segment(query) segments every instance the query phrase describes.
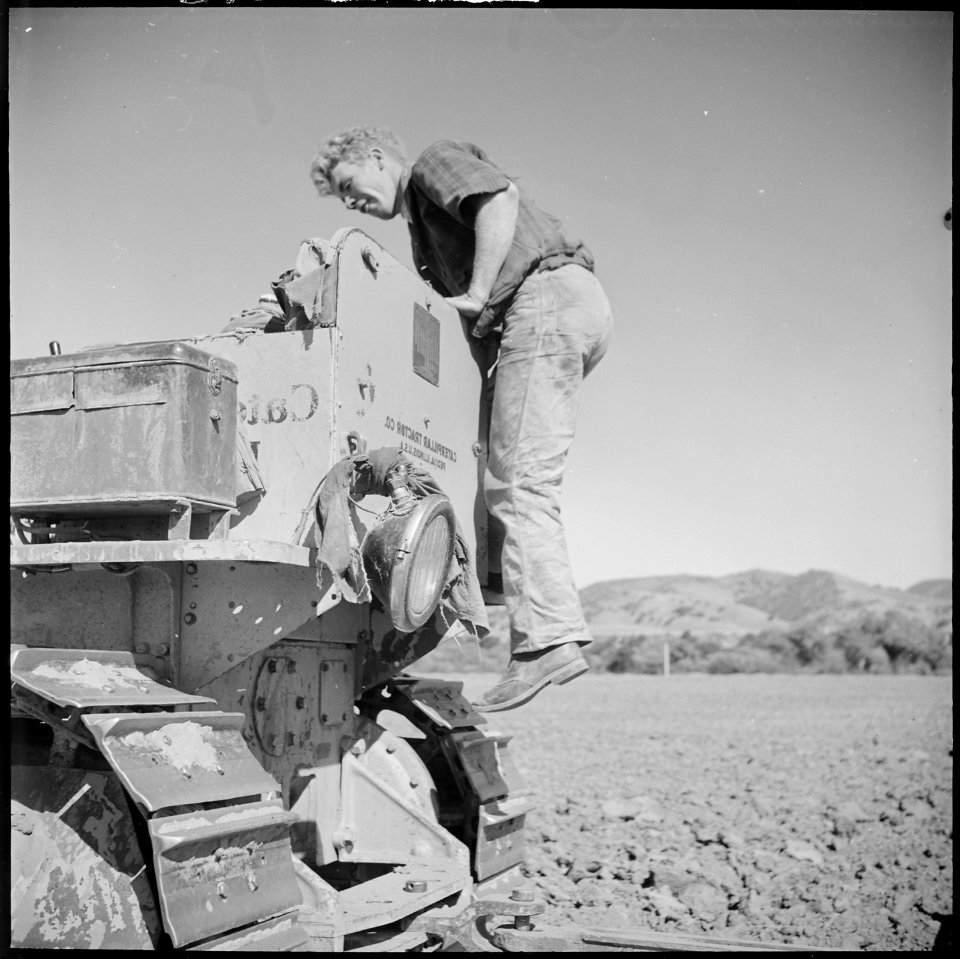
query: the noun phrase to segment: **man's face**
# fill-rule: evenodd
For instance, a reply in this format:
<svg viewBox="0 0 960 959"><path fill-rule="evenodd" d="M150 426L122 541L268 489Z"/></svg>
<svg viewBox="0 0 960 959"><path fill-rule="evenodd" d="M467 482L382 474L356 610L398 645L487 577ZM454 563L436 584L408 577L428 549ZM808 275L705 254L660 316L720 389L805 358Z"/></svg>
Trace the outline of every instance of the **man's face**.
<svg viewBox="0 0 960 959"><path fill-rule="evenodd" d="M378 150L374 149L367 157L359 161L341 161L331 172L329 178L334 195L339 197L349 209L356 209L363 213L383 219L392 219L398 213L398 178L392 166Z"/></svg>

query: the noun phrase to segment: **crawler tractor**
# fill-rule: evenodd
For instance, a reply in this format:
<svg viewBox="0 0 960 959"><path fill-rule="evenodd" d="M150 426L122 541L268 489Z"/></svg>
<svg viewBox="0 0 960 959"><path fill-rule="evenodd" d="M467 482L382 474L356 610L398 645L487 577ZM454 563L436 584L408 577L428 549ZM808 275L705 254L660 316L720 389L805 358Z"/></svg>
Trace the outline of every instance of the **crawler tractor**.
<svg viewBox="0 0 960 959"><path fill-rule="evenodd" d="M279 332L240 329L217 335L63 352L11 364L11 946L27 948L354 951L641 948L636 938L548 934L533 920L545 909L522 883L524 825L531 806L511 759L509 738L490 730L456 683L416 677L406 670L445 637L474 641L486 626L480 588L487 571L486 513L478 493L486 449L482 370L456 311L363 232L343 229L324 247L301 322Z"/></svg>

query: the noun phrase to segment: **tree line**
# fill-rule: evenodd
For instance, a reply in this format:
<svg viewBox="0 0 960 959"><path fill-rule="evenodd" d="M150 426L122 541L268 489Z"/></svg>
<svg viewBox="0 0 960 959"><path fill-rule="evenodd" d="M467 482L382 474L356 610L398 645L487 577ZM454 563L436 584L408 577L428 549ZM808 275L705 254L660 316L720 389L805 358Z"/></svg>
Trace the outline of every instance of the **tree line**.
<svg viewBox="0 0 960 959"><path fill-rule="evenodd" d="M664 667L664 643L668 643L670 671L719 673L905 673L922 674L950 672L952 665L952 625L946 621L931 625L895 610L880 614L866 614L832 630L814 626L800 626L787 630L771 630L743 635L733 644L725 637L694 636L689 632L669 637L643 634L614 636L595 640L584 652L594 668L616 673L661 673Z"/></svg>

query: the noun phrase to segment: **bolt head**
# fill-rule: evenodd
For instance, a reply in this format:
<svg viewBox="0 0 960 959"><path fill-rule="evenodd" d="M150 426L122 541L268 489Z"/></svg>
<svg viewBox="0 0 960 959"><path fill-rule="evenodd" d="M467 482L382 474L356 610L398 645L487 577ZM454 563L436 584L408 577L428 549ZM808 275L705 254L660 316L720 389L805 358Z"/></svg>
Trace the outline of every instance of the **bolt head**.
<svg viewBox="0 0 960 959"><path fill-rule="evenodd" d="M513 890L510 897L512 900L522 902L530 902L534 901L535 897L533 890L518 887Z"/></svg>

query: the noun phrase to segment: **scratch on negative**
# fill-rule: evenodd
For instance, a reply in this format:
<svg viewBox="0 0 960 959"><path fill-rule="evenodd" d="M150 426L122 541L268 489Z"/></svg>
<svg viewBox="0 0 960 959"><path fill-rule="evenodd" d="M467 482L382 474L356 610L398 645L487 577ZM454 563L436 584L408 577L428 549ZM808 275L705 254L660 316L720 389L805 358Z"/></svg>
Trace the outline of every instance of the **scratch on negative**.
<svg viewBox="0 0 960 959"><path fill-rule="evenodd" d="M187 129L192 121L192 114L180 98L176 96L167 96L166 100L175 100L180 103L183 108L187 111L189 117L185 125L177 130L177 132L182 132Z"/></svg>

